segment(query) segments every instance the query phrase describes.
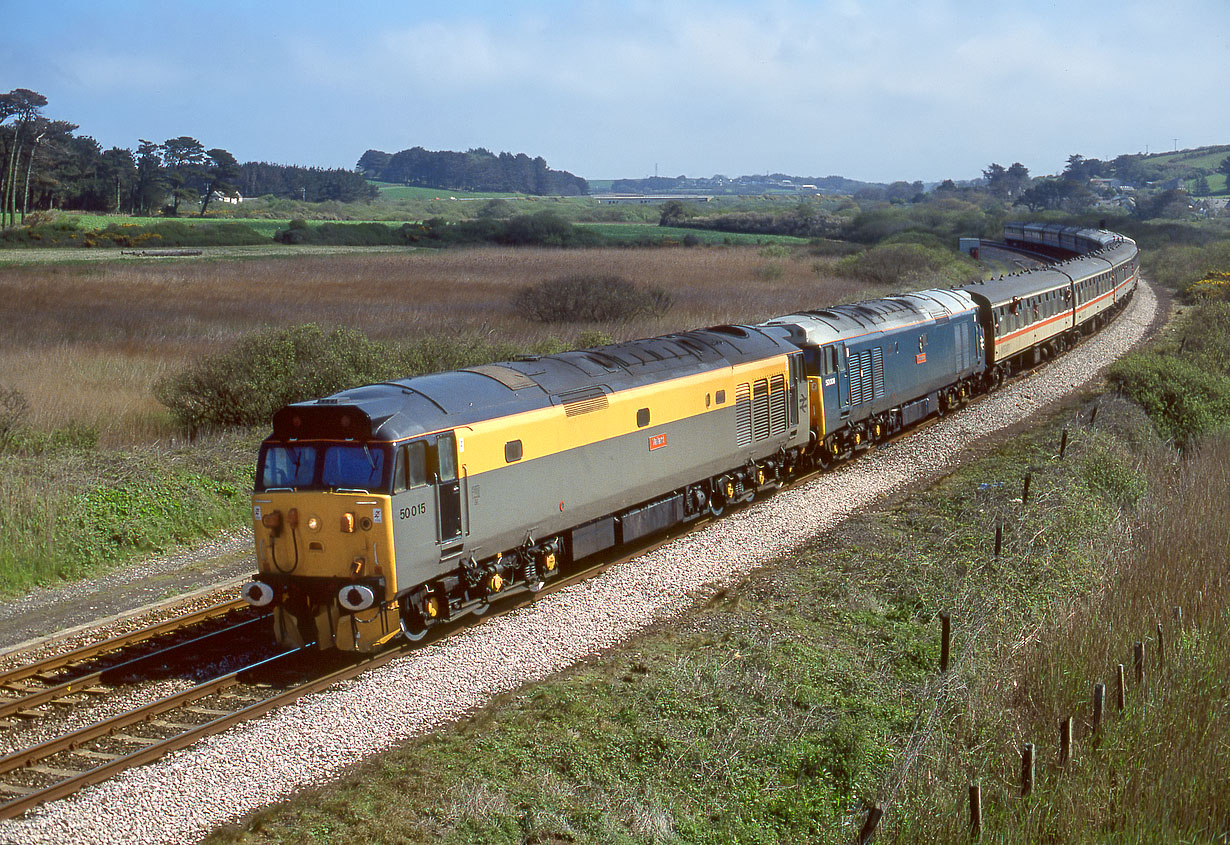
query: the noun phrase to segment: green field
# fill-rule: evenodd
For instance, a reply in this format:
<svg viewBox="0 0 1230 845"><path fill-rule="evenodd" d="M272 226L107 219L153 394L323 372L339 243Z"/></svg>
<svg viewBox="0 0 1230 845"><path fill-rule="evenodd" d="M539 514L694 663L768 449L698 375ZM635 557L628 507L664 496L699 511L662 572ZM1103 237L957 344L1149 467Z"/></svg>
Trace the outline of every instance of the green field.
<svg viewBox="0 0 1230 845"><path fill-rule="evenodd" d="M1174 165L1179 164L1195 169L1216 170L1219 165L1230 153L1230 146L1210 147L1208 152L1188 158L1191 153L1182 151L1169 154L1149 157L1145 160L1154 163Z"/></svg>
<svg viewBox="0 0 1230 845"><path fill-rule="evenodd" d="M466 200L500 198L524 198L524 195L513 193L489 192L473 192L443 188L421 187L379 182L371 182L379 188L381 198L390 201L448 199Z"/></svg>
<svg viewBox="0 0 1230 845"><path fill-rule="evenodd" d="M159 217L140 217L120 215L74 214L70 217L84 229L103 229L111 225L123 226L127 225L146 226L154 226L172 221L188 226L210 225L215 226L242 225L271 238L276 231L287 228L289 219L188 217L175 218ZM394 225L398 222L418 222L409 220L404 221L334 220L308 220L307 225L315 227L327 222L344 225L377 222Z"/></svg>

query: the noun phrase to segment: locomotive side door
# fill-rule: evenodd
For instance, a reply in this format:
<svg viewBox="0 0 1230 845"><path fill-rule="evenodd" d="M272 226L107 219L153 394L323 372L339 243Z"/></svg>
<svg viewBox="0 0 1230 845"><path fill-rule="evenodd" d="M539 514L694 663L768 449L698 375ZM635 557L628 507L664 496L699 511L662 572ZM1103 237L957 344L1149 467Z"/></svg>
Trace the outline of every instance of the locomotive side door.
<svg viewBox="0 0 1230 845"><path fill-rule="evenodd" d="M429 455L435 442L427 439L419 439L401 445L397 451L393 489L392 508L395 528L394 539L398 583L416 583L436 575L439 563L439 513L434 472L430 467Z"/></svg>
<svg viewBox="0 0 1230 845"><path fill-rule="evenodd" d="M462 535L461 487L458 472L456 435L451 432L437 436L432 450L433 454L434 479L436 490L438 522L438 539L441 544L447 544Z"/></svg>

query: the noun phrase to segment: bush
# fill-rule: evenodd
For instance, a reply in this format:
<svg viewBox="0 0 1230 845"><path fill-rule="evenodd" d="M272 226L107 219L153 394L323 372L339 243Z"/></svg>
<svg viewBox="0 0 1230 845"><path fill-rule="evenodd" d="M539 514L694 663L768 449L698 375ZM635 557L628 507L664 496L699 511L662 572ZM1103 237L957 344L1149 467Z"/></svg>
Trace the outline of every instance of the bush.
<svg viewBox="0 0 1230 845"><path fill-rule="evenodd" d="M923 284L955 283L977 277L977 271L974 265L948 250L908 243L900 243L875 247L857 255L848 256L837 263L836 269L839 273L871 283L887 286Z"/></svg>
<svg viewBox="0 0 1230 845"><path fill-rule="evenodd" d="M359 331L338 328L328 333L313 323L284 329L270 329L245 338L227 352L201 360L180 373L159 382L155 387L156 396L193 435L205 429L267 424L275 411L288 404L324 396L348 388L401 376L404 363L394 351L369 339Z"/></svg>
<svg viewBox="0 0 1230 845"><path fill-rule="evenodd" d="M1161 435L1181 446L1191 445L1204 434L1227 430L1230 425L1230 378L1223 373L1211 372L1190 361L1175 355L1154 351L1141 351L1125 356L1108 370L1108 379L1144 408Z"/></svg>
<svg viewBox="0 0 1230 845"><path fill-rule="evenodd" d="M642 314L657 315L665 313L672 304L670 295L664 290L654 287L642 287L617 276L577 274L549 280L522 288L514 297L514 306L524 317L537 322L606 322L625 321Z"/></svg>
<svg viewBox="0 0 1230 845"><path fill-rule="evenodd" d="M326 222L314 227L302 219L293 219L286 230L280 230L273 235L274 240L286 244L298 244L360 246L404 245L413 239L412 228L408 224L400 227L375 222L347 223Z"/></svg>
<svg viewBox="0 0 1230 845"><path fill-rule="evenodd" d="M267 425L275 411L287 404L313 399L361 385L507 360L527 354L547 355L565 351L572 346L550 336L528 347L494 341L479 335L422 336L392 346L374 342L357 330L335 329L329 333L312 323L284 329L268 329L243 339L229 350L204 359L155 385L155 394L192 436L211 429ZM87 447L88 432L63 431L37 441L23 434L15 443L15 449L24 452ZM598 331L582 332L577 341L582 347L610 343L610 337Z"/></svg>

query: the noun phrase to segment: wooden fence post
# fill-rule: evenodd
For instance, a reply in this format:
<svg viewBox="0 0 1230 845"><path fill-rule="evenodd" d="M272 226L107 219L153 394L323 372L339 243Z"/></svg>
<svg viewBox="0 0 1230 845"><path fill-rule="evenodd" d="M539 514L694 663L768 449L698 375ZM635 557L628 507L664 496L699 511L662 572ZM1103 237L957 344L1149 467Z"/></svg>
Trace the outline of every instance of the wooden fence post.
<svg viewBox="0 0 1230 845"><path fill-rule="evenodd" d="M1094 742L1095 748L1099 741L1102 727L1105 686L1100 682L1094 684L1093 695L1093 726Z"/></svg>
<svg viewBox="0 0 1230 845"><path fill-rule="evenodd" d="M1060 740L1059 763L1061 767L1066 765L1070 761L1073 718L1069 716L1060 720L1059 724L1060 734Z"/></svg>
<svg viewBox="0 0 1230 845"><path fill-rule="evenodd" d="M1163 625L1159 622L1157 625L1157 665L1159 672L1163 669L1165 662L1165 655L1164 651L1165 647Z"/></svg>
<svg viewBox="0 0 1230 845"><path fill-rule="evenodd" d="M970 821L971 835L975 838L979 838L981 834L982 822L982 813L981 792L980 785L976 783L969 786Z"/></svg>
<svg viewBox="0 0 1230 845"><path fill-rule="evenodd" d="M1021 785L1021 797L1027 797L1031 794L1034 781L1035 769L1034 758L1035 746L1031 743L1025 743L1023 747L1022 756Z"/></svg>
<svg viewBox="0 0 1230 845"><path fill-rule="evenodd" d="M870 840L874 834L876 828L883 815L883 810L877 805L873 805L869 810L865 823L860 831L858 841L859 845L866 845Z"/></svg>
<svg viewBox="0 0 1230 845"><path fill-rule="evenodd" d="M1060 448L1059 453L1059 458L1063 459L1065 454L1069 436L1069 431L1065 428L1062 433Z"/></svg>
<svg viewBox="0 0 1230 845"><path fill-rule="evenodd" d="M1032 473L1027 472L1024 477L1022 493L1022 505L1027 504L1030 490Z"/></svg>
<svg viewBox="0 0 1230 845"><path fill-rule="evenodd" d="M1125 707L1125 669L1124 664L1117 664L1117 711L1122 712Z"/></svg>
<svg viewBox="0 0 1230 845"><path fill-rule="evenodd" d="M1092 409L1089 421L1089 426L1093 426L1097 416L1099 408L1099 405L1095 403Z"/></svg>
<svg viewBox="0 0 1230 845"><path fill-rule="evenodd" d="M939 614L941 622L941 644L940 671L943 673L948 671L950 655L951 615L947 612L942 612Z"/></svg>
<svg viewBox="0 0 1230 845"><path fill-rule="evenodd" d="M997 559L1000 557L1002 548L1002 520L997 519L996 523L995 536L994 555Z"/></svg>
<svg viewBox="0 0 1230 845"><path fill-rule="evenodd" d="M1144 678L1144 643L1141 641L1136 641L1133 647L1134 671L1136 683L1143 686Z"/></svg>

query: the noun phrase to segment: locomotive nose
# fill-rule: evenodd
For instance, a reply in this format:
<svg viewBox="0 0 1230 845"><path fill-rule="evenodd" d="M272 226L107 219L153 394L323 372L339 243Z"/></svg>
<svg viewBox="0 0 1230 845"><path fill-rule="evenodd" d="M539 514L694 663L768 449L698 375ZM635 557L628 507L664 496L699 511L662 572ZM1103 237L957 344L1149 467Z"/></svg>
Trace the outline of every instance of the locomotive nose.
<svg viewBox="0 0 1230 845"><path fill-rule="evenodd" d="M375 602L375 595L371 589L362 585L351 585L342 588L339 592L338 599L342 607L351 612L358 612L372 607Z"/></svg>
<svg viewBox="0 0 1230 845"><path fill-rule="evenodd" d="M262 582L256 581L251 581L241 591L242 598L251 606L257 608L264 607L270 604L274 598L274 593L272 588L268 585Z"/></svg>

